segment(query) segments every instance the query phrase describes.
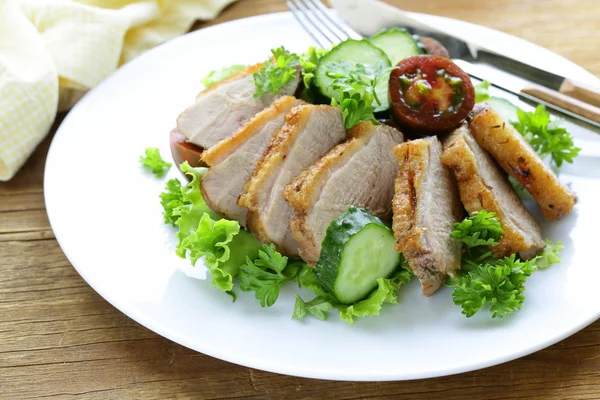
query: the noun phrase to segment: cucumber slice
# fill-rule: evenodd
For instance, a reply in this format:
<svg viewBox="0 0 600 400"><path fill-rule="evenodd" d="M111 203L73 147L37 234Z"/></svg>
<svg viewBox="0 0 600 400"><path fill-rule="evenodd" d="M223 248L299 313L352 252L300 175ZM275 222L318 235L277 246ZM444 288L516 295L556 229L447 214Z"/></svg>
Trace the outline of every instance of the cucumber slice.
<svg viewBox="0 0 600 400"><path fill-rule="evenodd" d="M332 88L333 79L327 76L328 66L335 62L343 61L356 64L373 65L380 61L389 67L391 63L384 51L370 43L367 39L359 40L350 39L341 43L335 47L328 53L321 58L315 71L315 82L321 93L329 98L334 98L339 101L339 97L337 91ZM375 90L378 97L382 104L376 106L376 112L380 112L389 109L388 86L388 79L382 79L378 84Z"/></svg>
<svg viewBox="0 0 600 400"><path fill-rule="evenodd" d="M362 208L350 207L347 211L331 223L323 240L320 258L316 264L315 272L324 290L334 296L342 304L352 304L368 296L377 286L377 279L387 277L395 271L401 262L401 255L396 251L395 240L392 230L380 220Z"/></svg>
<svg viewBox="0 0 600 400"><path fill-rule="evenodd" d="M379 33L369 39L370 42L377 47L383 50L391 61L392 65L396 65L405 58L412 56L423 54L422 49L412 35L403 29L395 28L394 29L386 30Z"/></svg>
<svg viewBox="0 0 600 400"><path fill-rule="evenodd" d="M495 97L491 97L488 102L492 107L506 122L513 123L518 122L518 117L517 113L518 107L516 106L508 100L504 98Z"/></svg>

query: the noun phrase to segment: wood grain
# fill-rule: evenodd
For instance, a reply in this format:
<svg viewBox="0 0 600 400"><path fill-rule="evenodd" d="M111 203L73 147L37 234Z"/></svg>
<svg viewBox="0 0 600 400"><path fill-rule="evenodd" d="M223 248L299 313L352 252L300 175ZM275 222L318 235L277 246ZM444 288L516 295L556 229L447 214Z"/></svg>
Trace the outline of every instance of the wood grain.
<svg viewBox="0 0 600 400"><path fill-rule="evenodd" d="M87 286L68 262L54 238L44 209L43 194L43 170L51 134L12 181L0 184L0 399L163 399L167 398L190 399L335 399L400 398L405 399L600 399L600 321L568 339L540 352L500 366L454 376L421 381L374 383L335 382L304 379L268 373L234 365L194 352L158 336L120 313ZM598 21L600 17L600 2L596 0L502 0L488 1L466 0L405 0L390 2L406 9L453 17L492 27L527 39L561 54L600 76ZM247 16L286 10L284 0L243 0L229 8L214 22L197 24L197 28ZM53 129L60 123L60 116Z"/></svg>

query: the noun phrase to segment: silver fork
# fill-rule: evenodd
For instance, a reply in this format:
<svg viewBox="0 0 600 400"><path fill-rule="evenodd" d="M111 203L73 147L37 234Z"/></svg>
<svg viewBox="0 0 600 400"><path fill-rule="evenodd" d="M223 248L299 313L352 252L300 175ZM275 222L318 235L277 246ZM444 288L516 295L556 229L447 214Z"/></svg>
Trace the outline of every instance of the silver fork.
<svg viewBox="0 0 600 400"><path fill-rule="evenodd" d="M343 22L338 21L331 16L323 3L319 0L288 0L287 5L288 9L292 12L297 21L319 46L323 48L327 48L339 43L349 38L358 39L364 38Z"/></svg>

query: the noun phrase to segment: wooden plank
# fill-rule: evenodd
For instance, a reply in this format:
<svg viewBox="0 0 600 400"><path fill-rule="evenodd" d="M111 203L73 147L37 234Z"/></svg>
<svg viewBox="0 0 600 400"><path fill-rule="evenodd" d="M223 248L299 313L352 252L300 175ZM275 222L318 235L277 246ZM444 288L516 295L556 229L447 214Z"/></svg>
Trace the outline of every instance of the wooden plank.
<svg viewBox="0 0 600 400"><path fill-rule="evenodd" d="M33 209L18 211L9 211L0 213L0 234L36 231L51 230L46 211L43 207L42 209Z"/></svg>
<svg viewBox="0 0 600 400"><path fill-rule="evenodd" d="M0 214L5 212L14 211L36 210L45 209L44 197L42 192L27 192L23 193L0 195Z"/></svg>

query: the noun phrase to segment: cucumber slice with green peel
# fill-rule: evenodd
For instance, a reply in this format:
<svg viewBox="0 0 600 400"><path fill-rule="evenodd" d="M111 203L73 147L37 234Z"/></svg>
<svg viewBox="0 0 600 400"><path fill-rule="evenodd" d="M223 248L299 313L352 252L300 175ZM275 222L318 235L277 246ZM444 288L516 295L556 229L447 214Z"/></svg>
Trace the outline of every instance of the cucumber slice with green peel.
<svg viewBox="0 0 600 400"><path fill-rule="evenodd" d="M487 100L492 107L505 121L510 123L514 123L519 121L517 111L518 107L508 100L504 98L492 97Z"/></svg>
<svg viewBox="0 0 600 400"><path fill-rule="evenodd" d="M422 48L412 35L403 29L395 28L394 29L386 30L379 33L370 38L369 41L374 45L384 51L390 60L392 65L396 65L405 58L412 56L423 54Z"/></svg>
<svg viewBox="0 0 600 400"><path fill-rule="evenodd" d="M331 223L327 230L326 236L322 243L322 248L320 257L316 264L315 272L324 290L335 297L342 304L352 304L367 297L377 286L377 279L388 277L397 269L401 262L401 254L396 251L395 240L392 230L379 219L366 210L361 208L351 207Z"/></svg>
<svg viewBox="0 0 600 400"><path fill-rule="evenodd" d="M368 39L358 40L350 39L341 43L334 48L320 59L315 72L315 82L322 94L329 98L340 100L338 91L332 87L334 79L328 76L327 73L332 64L341 61L352 64L375 65L381 61L386 67L390 67L391 63L384 51L373 45ZM383 79L378 82L375 91L381 103L381 104L374 104L376 108L375 112L380 112L389 109L388 86L388 79Z"/></svg>

